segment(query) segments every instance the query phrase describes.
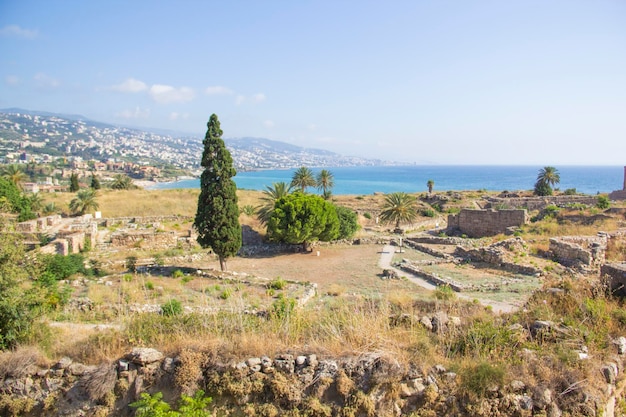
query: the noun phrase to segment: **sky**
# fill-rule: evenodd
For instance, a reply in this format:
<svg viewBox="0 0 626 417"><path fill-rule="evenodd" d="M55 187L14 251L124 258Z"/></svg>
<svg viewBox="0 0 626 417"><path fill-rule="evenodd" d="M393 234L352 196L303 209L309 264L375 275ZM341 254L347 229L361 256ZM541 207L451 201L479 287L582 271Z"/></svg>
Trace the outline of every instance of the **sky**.
<svg viewBox="0 0 626 417"><path fill-rule="evenodd" d="M622 0L405 0L376 1L360 0L168 1L0 0L0 109L13 107L66 114L80 114L93 120L126 126L166 129L203 138L210 114L218 114L225 138L260 137L356 156L422 164L614 165L626 165L626 1Z"/></svg>

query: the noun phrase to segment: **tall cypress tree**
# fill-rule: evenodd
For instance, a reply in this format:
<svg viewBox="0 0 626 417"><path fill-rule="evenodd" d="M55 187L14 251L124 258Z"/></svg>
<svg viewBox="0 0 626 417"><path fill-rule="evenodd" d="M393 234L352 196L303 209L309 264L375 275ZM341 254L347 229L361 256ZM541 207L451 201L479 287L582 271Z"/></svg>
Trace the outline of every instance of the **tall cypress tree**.
<svg viewBox="0 0 626 417"><path fill-rule="evenodd" d="M194 225L198 232L197 242L204 248L210 247L219 257L221 270L226 270L226 258L236 255L242 243L242 237L241 226L239 222L239 210L237 202L236 185L232 179L236 174L231 155L221 138L222 132L217 115L212 114L207 125L208 129L203 142L204 147L201 164L204 168L201 178L201 190Z"/></svg>

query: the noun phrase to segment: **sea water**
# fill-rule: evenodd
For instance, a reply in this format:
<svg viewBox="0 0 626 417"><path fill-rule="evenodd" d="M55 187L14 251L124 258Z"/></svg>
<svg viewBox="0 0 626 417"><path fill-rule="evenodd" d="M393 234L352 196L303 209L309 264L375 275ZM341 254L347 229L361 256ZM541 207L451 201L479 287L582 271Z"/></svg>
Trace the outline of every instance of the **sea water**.
<svg viewBox="0 0 626 417"><path fill-rule="evenodd" d="M509 191L532 190L541 166L378 166L325 168L333 174L335 183L331 193L338 195L365 195L375 193L405 192L412 193L427 191L427 181L434 181L434 191L466 190ZM610 192L623 189L624 171L623 166L556 166L561 182L555 186L561 190L574 189L579 193L593 194ZM277 182L290 182L295 169L289 170L270 170L238 172L234 179L239 189L262 190ZM158 183L153 189L199 188L199 178L168 183ZM311 168L315 175L323 168Z"/></svg>

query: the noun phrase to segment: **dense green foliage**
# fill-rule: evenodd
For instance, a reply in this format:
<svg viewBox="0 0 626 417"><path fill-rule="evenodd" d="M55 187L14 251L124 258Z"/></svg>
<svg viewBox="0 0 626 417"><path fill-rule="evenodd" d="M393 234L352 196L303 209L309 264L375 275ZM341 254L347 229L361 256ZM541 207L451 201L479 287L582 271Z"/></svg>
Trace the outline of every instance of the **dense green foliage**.
<svg viewBox="0 0 626 417"><path fill-rule="evenodd" d="M30 285L28 278L34 274L33 265L26 256L19 235L11 233L0 233L0 349L4 350L13 347L18 343L26 339L30 334L33 322L40 314L44 296L40 288ZM4 230L8 227L0 216L0 229Z"/></svg>
<svg viewBox="0 0 626 417"><path fill-rule="evenodd" d="M267 236L271 241L284 242L292 244L303 244L303 249L307 249L309 243L316 240L329 241L338 238L340 225L335 206L318 195L312 195L295 192L277 200L273 211L267 225Z"/></svg>
<svg viewBox="0 0 626 417"><path fill-rule="evenodd" d="M201 178L199 199L194 225L198 233L197 241L204 248L210 247L219 257L221 269L226 270L226 258L236 255L242 243L242 233L239 221L239 209L237 204L236 185L232 178L236 175L231 155L221 137L222 132L218 118L214 113L207 124L208 129L203 142L204 148L201 164L204 168Z"/></svg>
<svg viewBox="0 0 626 417"><path fill-rule="evenodd" d="M163 315L168 316L173 316L177 315L182 314L183 310L182 305L177 299L171 299L161 306L161 311Z"/></svg>
<svg viewBox="0 0 626 417"><path fill-rule="evenodd" d="M384 223L394 223L397 230L402 222L412 222L417 216L416 202L417 201L415 197L403 192L397 192L386 195L383 208L380 214L380 220Z"/></svg>
<svg viewBox="0 0 626 417"><path fill-rule="evenodd" d="M552 187L560 182L560 176L557 169L551 166L547 166L539 170L538 176L535 185L534 190L534 194L540 196L548 196L553 194L553 190Z"/></svg>
<svg viewBox="0 0 626 417"><path fill-rule="evenodd" d="M605 195L599 195L597 199L596 207L603 210L608 209L610 206L610 199Z"/></svg>
<svg viewBox="0 0 626 417"><path fill-rule="evenodd" d="M0 176L0 211L19 214L18 221L24 221L36 218L36 215L32 212L31 199L23 194L17 185L9 179Z"/></svg>
<svg viewBox="0 0 626 417"><path fill-rule="evenodd" d="M261 200L263 204L257 208L257 217L262 224L267 224L274 209L275 202L282 197L288 195L291 191L291 185L289 185L284 182L277 182L271 186L267 186L263 193Z"/></svg>
<svg viewBox="0 0 626 417"><path fill-rule="evenodd" d="M352 210L348 208L341 206L335 206L336 210L339 221L339 232L338 239L349 239L353 237L355 233L359 230L358 218L356 213Z"/></svg>
<svg viewBox="0 0 626 417"><path fill-rule="evenodd" d="M291 186L299 189L304 193L307 187L313 187L317 185L317 183L314 175L310 168L305 167L301 167L295 171L292 177Z"/></svg>
<svg viewBox="0 0 626 417"><path fill-rule="evenodd" d="M205 392L201 390L197 390L193 397L184 394L180 397L178 410L172 410L170 405L164 401L162 393L158 392L152 395L144 392L140 396L139 400L129 405L137 410L135 416L140 417L210 417L211 413L207 410L212 401L212 397L205 397Z"/></svg>
<svg viewBox="0 0 626 417"><path fill-rule="evenodd" d="M87 274L84 263L84 256L81 254L70 254L66 256L58 254L52 255L43 255L39 258L42 268L42 272L51 274L55 279L60 280L66 279L77 273Z"/></svg>

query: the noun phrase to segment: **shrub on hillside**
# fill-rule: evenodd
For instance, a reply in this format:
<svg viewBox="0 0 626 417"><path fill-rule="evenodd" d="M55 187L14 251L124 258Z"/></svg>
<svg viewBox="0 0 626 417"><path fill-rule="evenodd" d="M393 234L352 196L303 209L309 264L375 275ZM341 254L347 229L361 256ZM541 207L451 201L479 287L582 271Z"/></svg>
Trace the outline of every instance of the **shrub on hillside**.
<svg viewBox="0 0 626 417"><path fill-rule="evenodd" d="M164 316L168 316L168 317L177 315L182 314L183 310L181 303L177 300L175 299L171 299L161 306L161 311Z"/></svg>

